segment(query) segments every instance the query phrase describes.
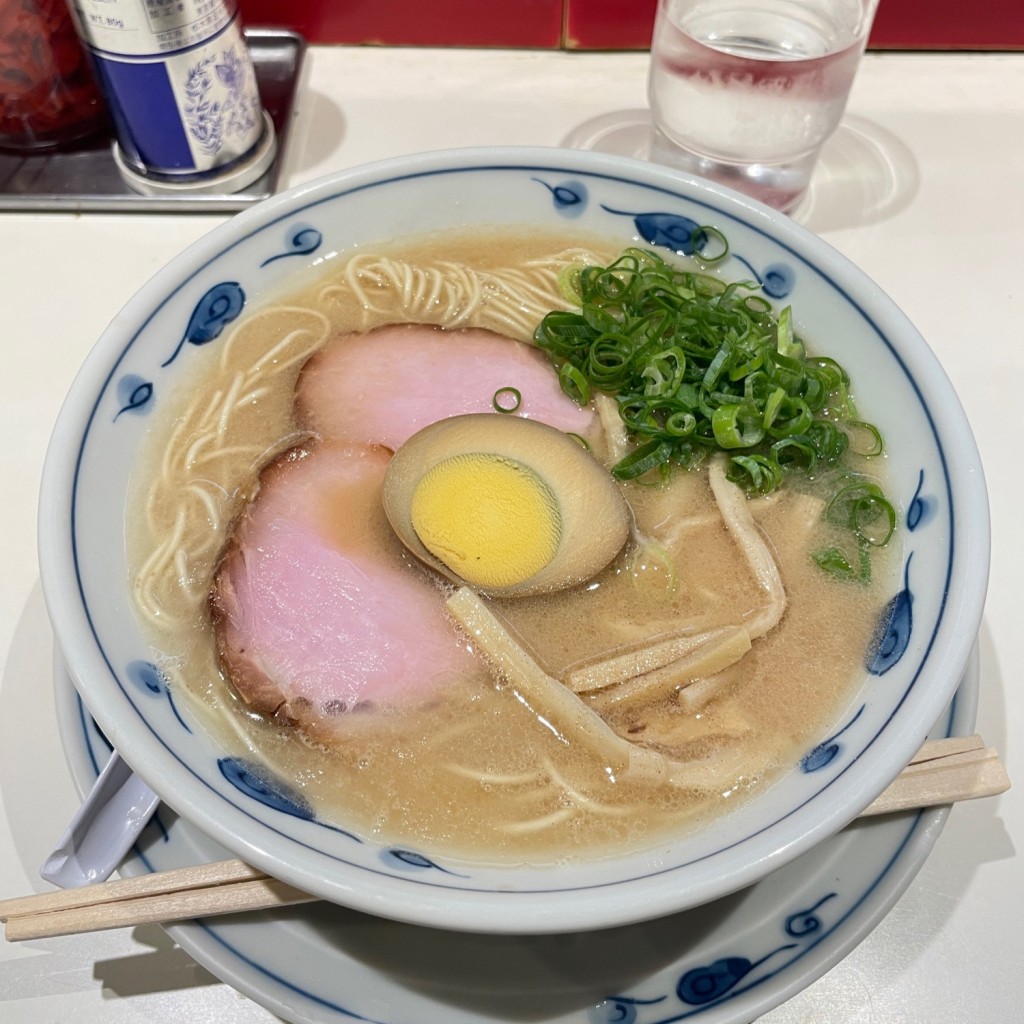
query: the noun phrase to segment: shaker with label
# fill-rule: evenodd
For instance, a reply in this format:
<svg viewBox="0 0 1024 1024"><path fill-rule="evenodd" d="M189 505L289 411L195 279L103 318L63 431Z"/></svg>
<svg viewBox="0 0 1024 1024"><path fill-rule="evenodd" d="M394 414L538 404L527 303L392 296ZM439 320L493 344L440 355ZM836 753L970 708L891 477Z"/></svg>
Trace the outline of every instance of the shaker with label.
<svg viewBox="0 0 1024 1024"><path fill-rule="evenodd" d="M273 124L262 108L252 62L233 0L73 0L83 38L92 55L114 121L117 138L113 153L122 176L135 190L145 193L237 191L257 180L272 165L276 148Z"/></svg>

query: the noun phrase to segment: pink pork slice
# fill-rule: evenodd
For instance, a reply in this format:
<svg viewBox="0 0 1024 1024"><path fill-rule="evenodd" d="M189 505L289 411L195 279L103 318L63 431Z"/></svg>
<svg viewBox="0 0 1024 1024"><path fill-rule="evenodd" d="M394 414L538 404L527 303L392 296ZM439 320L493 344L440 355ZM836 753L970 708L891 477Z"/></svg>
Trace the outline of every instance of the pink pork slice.
<svg viewBox="0 0 1024 1024"><path fill-rule="evenodd" d="M263 471L258 495L237 526L215 581L211 602L222 661L240 694L252 707L324 738L344 733L353 723L351 712L424 703L450 679L473 672L477 664L444 616L442 594L432 580L403 566L401 546L392 533L380 506L379 491L390 456L384 448L325 441L286 453Z"/></svg>
<svg viewBox="0 0 1024 1024"><path fill-rule="evenodd" d="M516 414L543 422L559 429L589 438L598 427L596 414L580 408L562 392L548 356L531 346L479 329L448 331L424 325L395 325L358 335L341 336L308 361L297 385L296 408L300 423L320 436L382 445L393 451L420 429L441 419L467 413L494 412L494 396L501 388L514 387L522 396Z"/></svg>

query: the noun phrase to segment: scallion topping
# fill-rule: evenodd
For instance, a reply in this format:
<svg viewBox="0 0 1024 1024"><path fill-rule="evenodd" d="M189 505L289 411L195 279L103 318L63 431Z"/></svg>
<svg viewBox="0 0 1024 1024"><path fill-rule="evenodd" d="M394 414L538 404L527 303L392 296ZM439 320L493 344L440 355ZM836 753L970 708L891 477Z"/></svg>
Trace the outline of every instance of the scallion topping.
<svg viewBox="0 0 1024 1024"><path fill-rule="evenodd" d="M849 375L833 358L807 355L789 307L776 314L757 282L724 282L714 275L671 265L654 252L632 247L608 266L574 267L560 277L561 292L578 310L553 312L544 317L534 334L537 345L552 354L564 393L585 405L595 391L613 395L635 449L611 469L618 479L631 480L653 470L697 465L715 449L730 453L729 477L751 493L766 494L778 487L787 473L836 474L839 482L826 518L851 530L861 549L886 543L894 530L897 513L876 484L851 479L844 463L847 454L880 455L884 447L877 428L859 419L849 390ZM862 554L852 561L835 548L815 558L826 570L848 578L863 578ZM723 259L729 242L716 229L703 229L721 248Z"/></svg>
<svg viewBox="0 0 1024 1024"><path fill-rule="evenodd" d="M860 455L867 457L874 457L882 454L884 446L879 429L872 424L856 420L851 420L846 424L850 437L851 450Z"/></svg>
<svg viewBox="0 0 1024 1024"><path fill-rule="evenodd" d="M819 568L838 579L867 584L871 579L872 573L869 546L861 544L858 548L858 552L855 566L843 551L836 547L831 547L814 552L812 558Z"/></svg>
<svg viewBox="0 0 1024 1024"><path fill-rule="evenodd" d="M826 511L826 516L830 521L848 528L860 541L871 546L885 546L895 529L897 517L894 507L886 498L878 484L868 480L856 480L842 487L832 499Z"/></svg>

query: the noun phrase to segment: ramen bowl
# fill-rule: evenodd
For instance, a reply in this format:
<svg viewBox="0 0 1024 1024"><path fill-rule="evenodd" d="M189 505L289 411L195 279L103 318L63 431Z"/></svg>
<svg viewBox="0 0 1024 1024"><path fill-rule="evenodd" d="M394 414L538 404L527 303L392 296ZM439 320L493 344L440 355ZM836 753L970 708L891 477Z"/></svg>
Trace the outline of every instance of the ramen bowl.
<svg viewBox="0 0 1024 1024"><path fill-rule="evenodd" d="M401 921L460 930L527 934L601 928L649 919L707 902L751 884L847 825L895 779L949 703L967 664L981 619L989 562L988 508L979 456L956 394L931 351L903 313L866 276L817 237L780 214L712 184L640 162L578 151L510 148L429 153L348 170L273 197L231 219L181 254L137 294L99 339L74 382L58 420L45 464L40 502L40 557L43 589L60 650L85 704L115 748L172 809L252 865L326 900ZM829 722L761 792L707 825L598 857L561 858L539 866L479 862L411 843L395 845L327 818L287 781L232 753L159 668L160 657L135 611L127 538L131 531L131 483L142 459L154 457L151 435L166 395L188 386L200 351L215 352L262 299L300 288L338 254L454 230L526 230L591 236L701 257L701 247L726 237L730 248L715 272L752 283L776 307L790 304L804 336L842 339L838 357L852 377L861 413L890 438L886 472L901 519L901 564L855 684Z"/></svg>

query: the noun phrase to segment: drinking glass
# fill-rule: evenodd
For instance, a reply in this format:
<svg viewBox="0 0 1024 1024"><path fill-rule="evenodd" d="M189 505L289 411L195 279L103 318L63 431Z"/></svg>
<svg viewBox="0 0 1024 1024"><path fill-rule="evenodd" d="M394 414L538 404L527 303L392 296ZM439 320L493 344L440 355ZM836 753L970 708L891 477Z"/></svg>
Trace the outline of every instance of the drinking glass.
<svg viewBox="0 0 1024 1024"><path fill-rule="evenodd" d="M660 0L653 35L648 91L652 117L650 158L730 186L783 211L792 211L804 196L820 149L839 124L871 26L878 0Z"/></svg>

